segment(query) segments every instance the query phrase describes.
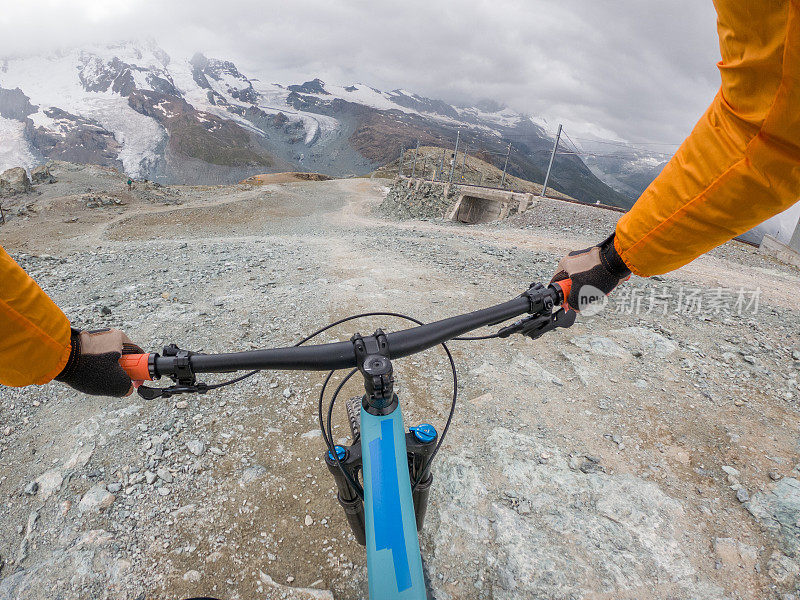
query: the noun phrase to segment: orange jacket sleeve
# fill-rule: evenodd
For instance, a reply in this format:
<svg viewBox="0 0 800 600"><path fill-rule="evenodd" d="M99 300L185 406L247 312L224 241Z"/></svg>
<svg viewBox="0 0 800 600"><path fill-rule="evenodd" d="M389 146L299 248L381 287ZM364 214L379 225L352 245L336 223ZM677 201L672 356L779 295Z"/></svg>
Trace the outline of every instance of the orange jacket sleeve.
<svg viewBox="0 0 800 600"><path fill-rule="evenodd" d="M22 386L47 383L60 373L66 364L70 354L70 323L64 314L42 290L4 250L0 247L0 384L11 386Z"/></svg>
<svg viewBox="0 0 800 600"><path fill-rule="evenodd" d="M797 202L800 197L800 0L716 0L722 61L718 64L723 83L714 101L675 155L630 211L620 219L616 229L615 248L634 274L649 276L674 270L713 248L746 231Z"/></svg>

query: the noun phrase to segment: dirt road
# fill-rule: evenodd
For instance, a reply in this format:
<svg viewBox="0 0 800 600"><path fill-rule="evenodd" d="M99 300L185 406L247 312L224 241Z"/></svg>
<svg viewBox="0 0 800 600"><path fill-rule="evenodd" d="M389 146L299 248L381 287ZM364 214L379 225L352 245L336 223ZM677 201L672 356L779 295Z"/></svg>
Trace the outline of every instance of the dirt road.
<svg viewBox="0 0 800 600"><path fill-rule="evenodd" d="M663 279L628 283L642 294L678 295L688 287L710 293L718 286L765 290L756 313L722 308L716 311L631 310L620 304L536 343L523 339L452 345L459 367L461 401L439 460L422 545L436 598L790 598L800 565L794 558L798 533L779 521L800 512L800 495L795 496L800 355L797 271L766 261L744 246L730 245ZM367 597L364 553L349 533L321 457L324 445L317 431L316 405L323 374L267 373L209 395L163 400L88 398L56 385L24 390L0 389L0 557L0 598L67 598L175 598L206 594L226 598L315 597L295 588L330 590L337 600ZM229 188L179 188L165 201L128 197L124 204L88 209L78 196L42 197L39 209L0 228L0 239L79 327L123 327L140 344L154 350L169 342L205 352L286 345L336 318L367 310L393 310L427 321L505 300L533 281L546 281L561 253L602 238L610 223L592 218L573 231L575 207L554 206L515 222L468 227L436 221L387 221L371 211L382 199L381 183L359 179ZM430 421L440 428L449 408L450 376L441 352L431 351L395 365L408 424ZM321 336L323 340L345 339L355 331L404 327L397 319L368 319ZM341 414L335 430L343 442L347 428Z"/></svg>

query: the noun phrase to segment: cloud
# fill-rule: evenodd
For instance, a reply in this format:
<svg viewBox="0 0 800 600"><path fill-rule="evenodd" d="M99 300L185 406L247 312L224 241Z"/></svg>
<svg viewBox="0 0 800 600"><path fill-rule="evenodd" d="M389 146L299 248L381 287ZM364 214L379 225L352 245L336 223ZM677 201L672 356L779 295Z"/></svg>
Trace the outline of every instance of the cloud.
<svg viewBox="0 0 800 600"><path fill-rule="evenodd" d="M720 80L715 65L719 55L712 1L674 0L667 2L572 0L459 0L389 2L301 0L290 2L239 0L158 1L154 0L26 0L0 9L0 56L53 50L58 47L152 37L172 54L188 56L197 51L235 61L244 72L268 81L295 81L317 76L335 83L363 82L383 89L402 88L455 103L493 98L520 111L545 117L550 122L564 122L573 135L597 132L634 141L681 142L711 100Z"/></svg>

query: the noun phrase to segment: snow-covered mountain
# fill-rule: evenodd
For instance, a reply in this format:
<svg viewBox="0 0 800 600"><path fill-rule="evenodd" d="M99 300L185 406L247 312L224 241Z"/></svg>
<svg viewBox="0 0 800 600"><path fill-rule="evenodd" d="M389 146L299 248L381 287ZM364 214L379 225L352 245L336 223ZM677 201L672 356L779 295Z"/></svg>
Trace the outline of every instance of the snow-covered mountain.
<svg viewBox="0 0 800 600"><path fill-rule="evenodd" d="M635 201L657 176L671 157L672 153L663 151L665 149L651 149L616 140L588 139L579 139L575 141L568 139L568 149L577 149L583 161L596 176L613 189ZM672 152L677 148L667 148ZM570 148L574 144L576 148Z"/></svg>
<svg viewBox="0 0 800 600"><path fill-rule="evenodd" d="M672 156L672 152L665 152L656 148L650 149L620 141L580 139L574 142L569 140L570 145L575 144L583 160L590 170L602 181L634 202L659 174ZM788 242L791 238L800 217L800 201L793 206L744 234L739 238L759 244L766 233L784 242ZM677 149L670 147L669 151Z"/></svg>
<svg viewBox="0 0 800 600"><path fill-rule="evenodd" d="M319 171L335 175L364 174L396 158L401 150L416 144L453 147L458 129L462 146L498 164L511 142L510 173L535 181L542 181L553 136L546 123L487 101L476 106L456 106L401 90L385 92L360 83L346 86L329 85L317 79L300 84L267 83L242 74L232 62L197 55L171 58L156 43L130 43L79 48L48 55L0 58L0 170L13 166L31 167L50 158L115 166L131 176L167 182L228 183L256 173L289 170ZM598 179L577 156L559 156L551 180L553 187L582 200L626 206L631 201Z"/></svg>

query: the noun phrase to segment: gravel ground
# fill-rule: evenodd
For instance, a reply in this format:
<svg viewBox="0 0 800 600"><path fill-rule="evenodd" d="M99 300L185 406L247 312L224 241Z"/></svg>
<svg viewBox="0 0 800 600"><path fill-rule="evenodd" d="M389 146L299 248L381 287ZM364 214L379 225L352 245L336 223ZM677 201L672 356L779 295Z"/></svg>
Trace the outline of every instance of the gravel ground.
<svg viewBox="0 0 800 600"><path fill-rule="evenodd" d="M525 339L451 344L459 367L460 405L438 463L421 547L437 598L672 599L794 598L800 570L800 465L797 418L800 397L799 272L761 257L750 247L733 242L664 278L628 281L601 313L535 342ZM56 384L27 389L0 388L0 599L75 598L173 599L206 594L226 598L366 598L365 558L337 505L314 415L323 375L274 371L203 396L153 400L89 398ZM394 310L428 321L503 301L533 281L546 281L562 253L603 239L620 214L545 200L530 211L501 223L468 227L435 219L393 221L375 214L389 182L361 179L258 186L138 188L129 194L115 173L56 165L57 183L13 201L11 220L0 228L0 241L80 327L122 327L142 346L155 350L170 342L205 352L287 345L336 318L367 310ZM395 364L407 424L445 421L451 384L444 356L433 350ZM347 339L353 332L404 326L395 319L368 319L322 335L323 340ZM86 190L120 200L87 207ZM344 442L347 421L340 413L334 434ZM757 311L741 300L762 289Z"/></svg>

